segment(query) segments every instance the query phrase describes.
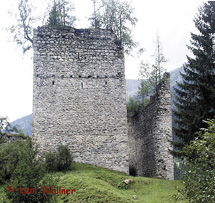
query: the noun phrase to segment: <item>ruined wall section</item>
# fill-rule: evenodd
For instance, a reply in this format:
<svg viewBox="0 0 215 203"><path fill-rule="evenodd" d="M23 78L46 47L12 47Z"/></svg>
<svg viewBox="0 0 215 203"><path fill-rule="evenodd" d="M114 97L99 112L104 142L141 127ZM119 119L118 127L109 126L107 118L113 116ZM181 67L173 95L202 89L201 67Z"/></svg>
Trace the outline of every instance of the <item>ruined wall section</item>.
<svg viewBox="0 0 215 203"><path fill-rule="evenodd" d="M174 179L174 171L173 156L169 152L172 148L170 142L168 142L172 140L172 128L171 105L171 98L169 81L170 73L165 73L166 80L162 81L158 86L156 95L150 98L150 102L146 107L142 106L137 115L135 115L129 124L129 130L128 134L129 138L129 165L134 167L136 169L137 175L141 176L154 177L159 177L172 180Z"/></svg>
<svg viewBox="0 0 215 203"><path fill-rule="evenodd" d="M127 129L126 106L125 80L124 69L124 58L121 50L117 43L115 35L110 31L99 29L76 29L70 28L58 29L46 27L40 27L34 31L34 39L33 43L34 53L34 81L33 104L33 138L40 147L41 153L50 150L55 150L60 143L67 144L72 152L76 162L91 164L119 171L128 172Z"/></svg>

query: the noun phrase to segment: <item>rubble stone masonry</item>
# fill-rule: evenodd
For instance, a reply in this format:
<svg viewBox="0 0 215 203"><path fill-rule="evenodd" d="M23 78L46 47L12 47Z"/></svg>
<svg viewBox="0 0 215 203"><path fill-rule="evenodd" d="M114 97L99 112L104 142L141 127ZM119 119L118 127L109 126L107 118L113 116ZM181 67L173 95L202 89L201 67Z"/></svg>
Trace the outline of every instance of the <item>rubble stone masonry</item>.
<svg viewBox="0 0 215 203"><path fill-rule="evenodd" d="M174 178L174 168L173 157L168 151L173 149L170 141L172 141L172 125L171 104L170 83L169 85L170 74L165 72L164 79L157 87L157 93L150 98L150 102L146 107L142 106L138 113L135 115L129 124L128 137L129 135L129 166L135 169L138 176L157 177L173 180Z"/></svg>
<svg viewBox="0 0 215 203"><path fill-rule="evenodd" d="M59 144L68 145L73 155L75 162L81 163L85 163L107 168L118 171L129 173L129 165L136 169L138 176L155 176L173 180L173 159L168 150L172 148L170 142L172 139L172 128L169 79L169 74L166 75L167 80L163 81L157 88L157 94L151 98L150 102L146 107L142 107L138 113L129 124L129 133L128 131L126 105L125 72L123 51L115 36L111 31L100 29L75 29L70 27L60 28L57 29L43 26L34 30L33 45L34 52L33 109L33 141L39 145L39 149L41 154L47 151L54 151Z"/></svg>
<svg viewBox="0 0 215 203"><path fill-rule="evenodd" d="M33 139L39 146L40 153L51 150L55 150L60 143L68 145L73 155L75 161L81 163L86 163L128 173L128 146L125 81L123 52L116 40L116 36L110 31L99 29L84 29L64 28L58 29L46 27L38 27L34 32L33 42L34 56L33 120Z"/></svg>

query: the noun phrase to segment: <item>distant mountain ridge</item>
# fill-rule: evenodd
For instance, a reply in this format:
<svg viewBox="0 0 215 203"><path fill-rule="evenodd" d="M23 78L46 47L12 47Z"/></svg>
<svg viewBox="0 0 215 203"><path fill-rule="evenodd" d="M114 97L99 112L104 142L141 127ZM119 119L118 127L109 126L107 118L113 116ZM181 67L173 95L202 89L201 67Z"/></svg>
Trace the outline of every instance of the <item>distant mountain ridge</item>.
<svg viewBox="0 0 215 203"><path fill-rule="evenodd" d="M16 120L11 123L13 126L16 125L17 125L19 129L22 129L25 134L31 136L32 136L32 114L28 115ZM172 100L172 107L173 105L173 100L175 99L174 94L175 92L173 86L177 87L177 85L176 81L181 82L182 80L182 76L181 78L180 72L183 72L183 68L181 67L170 72L170 88L173 95ZM140 85L140 81L139 80L131 79L126 79L126 97L128 100L129 96L134 96L138 91L138 86Z"/></svg>
<svg viewBox="0 0 215 203"><path fill-rule="evenodd" d="M23 132L27 135L31 137L32 135L32 114L25 116L16 120L12 122L11 123L12 126L17 126L19 130L20 129L24 131Z"/></svg>
<svg viewBox="0 0 215 203"><path fill-rule="evenodd" d="M138 86L140 85L140 80L130 79L126 79L126 97L128 100L129 96L135 96L133 95L137 94L138 90ZM178 68L172 71L170 71L170 88L172 93L174 94L175 92L173 86L177 87L177 83L175 82L179 82L179 84L182 80L182 76L181 78L180 72L183 72L183 68L181 67L179 68Z"/></svg>

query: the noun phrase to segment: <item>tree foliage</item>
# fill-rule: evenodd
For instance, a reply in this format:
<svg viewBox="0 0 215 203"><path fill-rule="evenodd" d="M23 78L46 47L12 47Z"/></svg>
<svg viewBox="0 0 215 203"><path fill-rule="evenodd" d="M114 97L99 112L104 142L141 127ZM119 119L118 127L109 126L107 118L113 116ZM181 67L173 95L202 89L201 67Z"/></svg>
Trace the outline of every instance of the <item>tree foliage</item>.
<svg viewBox="0 0 215 203"><path fill-rule="evenodd" d="M91 23L91 25L95 28L100 28L102 25L101 20L99 15L100 11L99 11L101 7L100 3L101 4L102 3L98 0L91 0L93 4L93 13L89 19Z"/></svg>
<svg viewBox="0 0 215 203"><path fill-rule="evenodd" d="M132 38L132 28L136 25L137 21L137 18L133 16L134 9L132 8L130 4L126 1L121 2L117 0L102 0L100 1L92 0L94 4L94 14L93 12L91 19L90 17L91 24L93 27L98 28L104 28L110 30L112 30L115 34L121 46L125 47L124 48L125 53L129 54L132 49L133 48L137 46L137 44Z"/></svg>
<svg viewBox="0 0 215 203"><path fill-rule="evenodd" d="M150 64L146 62L142 61L141 61L139 73L140 79L140 85L138 88L138 95L141 96L143 104L145 105L148 103L150 96L154 95L156 92L156 87L160 82L162 78L163 72L164 74L164 69L163 64L167 62L163 53L159 36L157 34L156 44L156 48L154 56L153 54L154 60L154 64Z"/></svg>
<svg viewBox="0 0 215 203"><path fill-rule="evenodd" d="M133 116L137 114L141 105L141 104L140 100L136 99L134 98L136 97L129 97L129 101L127 103L127 115L128 119L132 118Z"/></svg>
<svg viewBox="0 0 215 203"><path fill-rule="evenodd" d="M159 83L165 70L164 65L167 61L167 60L164 55L163 52L160 38L158 34L157 35L156 40L155 44L156 42L156 47L154 55L155 61L154 66L153 64L153 68L155 80L156 86Z"/></svg>
<svg viewBox="0 0 215 203"><path fill-rule="evenodd" d="M18 140L5 144L0 145L0 184L5 184L5 189L7 193L8 198L13 202L30 202L34 203L39 202L55 202L57 195L48 194L44 194L42 187L51 187L56 189L58 180L55 174L55 178L54 178L46 172L62 171L69 170L71 166L72 156L67 146L59 145L56 153L52 153L51 159L47 159L48 156L50 158L49 153L44 156L46 158L44 162L43 157L39 157L38 154L39 152L37 148L32 142L30 137L26 140ZM34 188L36 187L37 192L28 194L22 193L20 191L24 192L26 188L36 189ZM7 189L9 186L13 186L15 188L14 192L8 192Z"/></svg>
<svg viewBox="0 0 215 203"><path fill-rule="evenodd" d="M56 152L50 152L46 153L44 157L45 157L45 161L46 169L50 172L63 171L68 170L72 167L71 166L73 160L72 155L69 149L68 150L68 146L60 145L59 145Z"/></svg>
<svg viewBox="0 0 215 203"><path fill-rule="evenodd" d="M46 176L46 171L45 166L42 160L37 158L38 153L37 149L32 145L31 138L25 141L21 140L17 140L8 144L3 144L0 148L0 183L5 184L6 182L5 189L8 198L13 202L30 202L34 203L39 202L53 202L55 196L49 195L43 193L42 186L52 187L56 187L56 183L57 179L55 180L48 176ZM22 192L27 188L31 188L35 189L35 185L37 192L32 194L21 194L20 187ZM9 186L14 186L14 192L8 192L7 190Z"/></svg>
<svg viewBox="0 0 215 203"><path fill-rule="evenodd" d="M76 19L72 14L74 8L73 4L68 1L64 0L56 0L52 1L52 5L47 7L48 13L42 14L43 16L43 22L41 16L37 16L34 11L37 8L33 5L32 0L18 0L18 2L17 9L18 9L17 13L11 12L9 13L13 14L16 19L16 23L12 25L9 29L13 37L13 39L17 44L17 45L22 47L23 51L23 53L25 53L32 48L33 38L33 32L34 26L38 25L38 24L42 26L44 21L46 25L52 26L55 27L70 26L74 26L74 23Z"/></svg>
<svg viewBox="0 0 215 203"><path fill-rule="evenodd" d="M146 105L147 105L148 102L151 95L155 94L156 89L156 85L155 72L153 69L153 65L152 67L149 63L144 63L142 60L140 67L139 74L141 79L140 80L140 86L138 88L138 94L141 98L143 104Z"/></svg>
<svg viewBox="0 0 215 203"><path fill-rule="evenodd" d="M215 202L215 158L214 160L215 154L215 120L209 120L203 123L210 125L207 129L202 129L197 133L198 137L195 140L191 141L190 145L186 145L183 149L182 152L187 158L186 162L186 166L183 170L183 181L185 185L185 188L178 191L182 194L191 202L196 203L200 203L204 202L211 203Z"/></svg>
<svg viewBox="0 0 215 203"><path fill-rule="evenodd" d="M22 130L18 129L17 126L11 126L11 124L9 123L7 118L5 117L0 117L0 144L6 142L5 137L8 135L15 134L13 135L25 136L25 135Z"/></svg>
<svg viewBox="0 0 215 203"><path fill-rule="evenodd" d="M24 53L31 49L32 48L33 38L33 28L32 24L39 18L35 18L32 14L33 5L32 5L30 0L19 0L18 5L18 12L19 13L15 14L16 20L16 24L12 25L9 29L12 35L14 40L17 44L17 45L22 47Z"/></svg>
<svg viewBox="0 0 215 203"><path fill-rule="evenodd" d="M178 128L174 128L175 135L180 138L180 142L175 142L173 143L176 149L180 150L174 153L176 155L180 155L180 151L183 147L196 137L199 135L194 133L199 129L206 126L202 120L214 118L215 114L215 46L214 48L215 40L215 2L210 1L199 8L199 12L194 21L195 25L199 32L198 34L191 33L191 45L187 48L193 52L193 57L187 57L188 62L184 66L184 73L181 73L182 79L183 79L182 83L178 83L179 88L175 88L176 94L176 100L175 105L177 109L174 112L176 117L175 122L178 126Z"/></svg>
<svg viewBox="0 0 215 203"><path fill-rule="evenodd" d="M59 0L57 1L55 0L49 12L49 17L48 15L47 23L46 24L53 27L71 26L74 26L74 22L76 21L76 17L74 16L72 16L72 11L74 10L74 6L72 4L65 0Z"/></svg>

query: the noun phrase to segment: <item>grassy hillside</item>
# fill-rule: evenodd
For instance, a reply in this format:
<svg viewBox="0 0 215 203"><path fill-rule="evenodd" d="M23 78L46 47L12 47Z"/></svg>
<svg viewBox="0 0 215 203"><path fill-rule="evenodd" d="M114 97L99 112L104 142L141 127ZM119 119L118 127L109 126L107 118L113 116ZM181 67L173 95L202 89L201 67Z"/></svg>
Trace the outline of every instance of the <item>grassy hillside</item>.
<svg viewBox="0 0 215 203"><path fill-rule="evenodd" d="M57 202L62 202L83 203L87 202L104 203L115 202L130 203L134 202L139 203L169 203L174 202L173 195L177 193L176 186L180 186L182 185L181 181L171 181L153 178L137 177L128 176L122 173L112 171L98 167L93 166L84 164L74 164L73 170L65 173L56 173L52 175L60 177L58 184L63 189L77 189L73 194L67 195L63 194L59 195L56 195ZM4 186L0 186L0 202L5 195L4 190ZM124 182L125 179L131 179L134 181L127 185ZM10 202L6 200L5 202Z"/></svg>

